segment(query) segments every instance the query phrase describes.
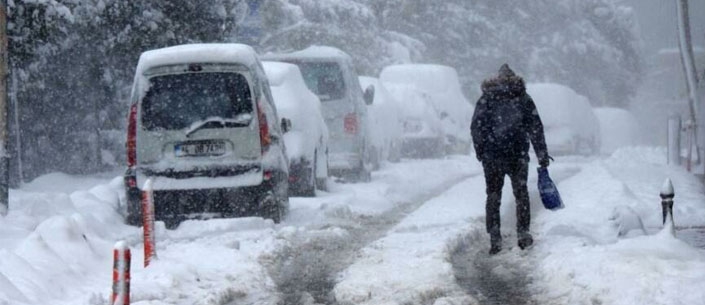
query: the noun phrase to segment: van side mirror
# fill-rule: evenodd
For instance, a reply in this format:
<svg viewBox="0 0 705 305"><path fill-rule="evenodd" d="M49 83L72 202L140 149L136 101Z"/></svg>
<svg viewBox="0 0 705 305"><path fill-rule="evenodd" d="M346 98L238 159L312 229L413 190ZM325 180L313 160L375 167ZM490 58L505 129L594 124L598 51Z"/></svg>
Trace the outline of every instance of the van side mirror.
<svg viewBox="0 0 705 305"><path fill-rule="evenodd" d="M281 121L281 128L283 133L285 133L289 132L292 128L292 123L290 119L286 118L282 118Z"/></svg>
<svg viewBox="0 0 705 305"><path fill-rule="evenodd" d="M375 91L375 87L371 85L367 87L364 92L363 97L364 100L366 105L372 105L373 103Z"/></svg>

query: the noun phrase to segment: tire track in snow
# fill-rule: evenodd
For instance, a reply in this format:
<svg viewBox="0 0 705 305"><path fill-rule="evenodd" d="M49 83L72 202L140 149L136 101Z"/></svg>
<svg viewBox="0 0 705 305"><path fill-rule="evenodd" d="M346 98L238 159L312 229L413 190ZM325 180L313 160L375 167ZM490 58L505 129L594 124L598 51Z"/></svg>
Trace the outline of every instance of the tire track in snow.
<svg viewBox="0 0 705 305"><path fill-rule="evenodd" d="M450 260L454 271L457 283L470 295L484 305L533 305L538 303L532 299L532 294L528 287L531 283L531 272L534 265L530 253L531 249L521 250L514 244L517 239L514 233L507 235L503 232L503 251L493 256L488 255L490 242L488 234L485 232L484 219L478 219L473 230L466 236L458 241L451 252ZM572 167L562 168L552 173L552 177L556 184L573 176L580 172L580 167ZM532 210L543 209L537 188L530 188L530 200L532 204ZM529 179L529 185L536 185L536 177ZM505 188L502 196L512 196L511 191L507 192ZM504 214L503 217L513 217ZM502 212L506 214L506 207ZM508 203L513 206L514 202Z"/></svg>
<svg viewBox="0 0 705 305"><path fill-rule="evenodd" d="M355 224L326 228L322 231L307 231L297 235L292 240L292 245L279 250L263 264L269 266L270 274L276 283L281 296L278 304L286 305L337 304L332 290L335 286L337 274L353 263L359 250L371 242L380 238L403 219L428 201L442 194L454 186L472 177L480 176L478 174L469 174L435 187L413 201L399 203L392 209L378 216L358 216Z"/></svg>

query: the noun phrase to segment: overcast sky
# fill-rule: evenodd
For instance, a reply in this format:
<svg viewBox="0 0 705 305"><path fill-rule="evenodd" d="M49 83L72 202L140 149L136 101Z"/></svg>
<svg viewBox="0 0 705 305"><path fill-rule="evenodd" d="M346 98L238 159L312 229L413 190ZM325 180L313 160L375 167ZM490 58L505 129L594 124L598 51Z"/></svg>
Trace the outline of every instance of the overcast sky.
<svg viewBox="0 0 705 305"><path fill-rule="evenodd" d="M623 2L633 7L642 32L643 46L647 54L652 54L663 48L678 48L676 12L676 0L624 0ZM701 46L705 45L705 0L690 0L689 5L692 37L694 41L694 45Z"/></svg>

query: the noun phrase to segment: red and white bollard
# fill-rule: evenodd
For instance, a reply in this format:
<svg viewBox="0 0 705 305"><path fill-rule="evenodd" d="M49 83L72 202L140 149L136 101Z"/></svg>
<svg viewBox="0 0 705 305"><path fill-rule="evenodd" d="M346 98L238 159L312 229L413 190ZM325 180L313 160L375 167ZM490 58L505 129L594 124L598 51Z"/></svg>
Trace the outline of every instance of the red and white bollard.
<svg viewBox="0 0 705 305"><path fill-rule="evenodd" d="M113 283L113 291L111 301L111 305L128 305L130 302L130 275L131 253L127 245L123 240L115 244L114 249Z"/></svg>
<svg viewBox="0 0 705 305"><path fill-rule="evenodd" d="M153 188L152 186L153 182L151 178L145 182L143 189L141 201L143 221L144 251L144 266L147 267L152 259L156 257L154 226L155 219L154 214L154 203Z"/></svg>

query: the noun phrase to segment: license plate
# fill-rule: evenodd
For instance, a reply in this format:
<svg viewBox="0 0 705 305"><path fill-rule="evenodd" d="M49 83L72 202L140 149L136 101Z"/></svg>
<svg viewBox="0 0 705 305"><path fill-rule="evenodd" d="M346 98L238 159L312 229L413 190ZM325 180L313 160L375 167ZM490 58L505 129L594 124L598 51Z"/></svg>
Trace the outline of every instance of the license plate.
<svg viewBox="0 0 705 305"><path fill-rule="evenodd" d="M217 156L225 154L226 150L225 143L222 141L208 141L206 142L196 142L180 143L175 146L175 155L178 157L188 157L211 156Z"/></svg>

